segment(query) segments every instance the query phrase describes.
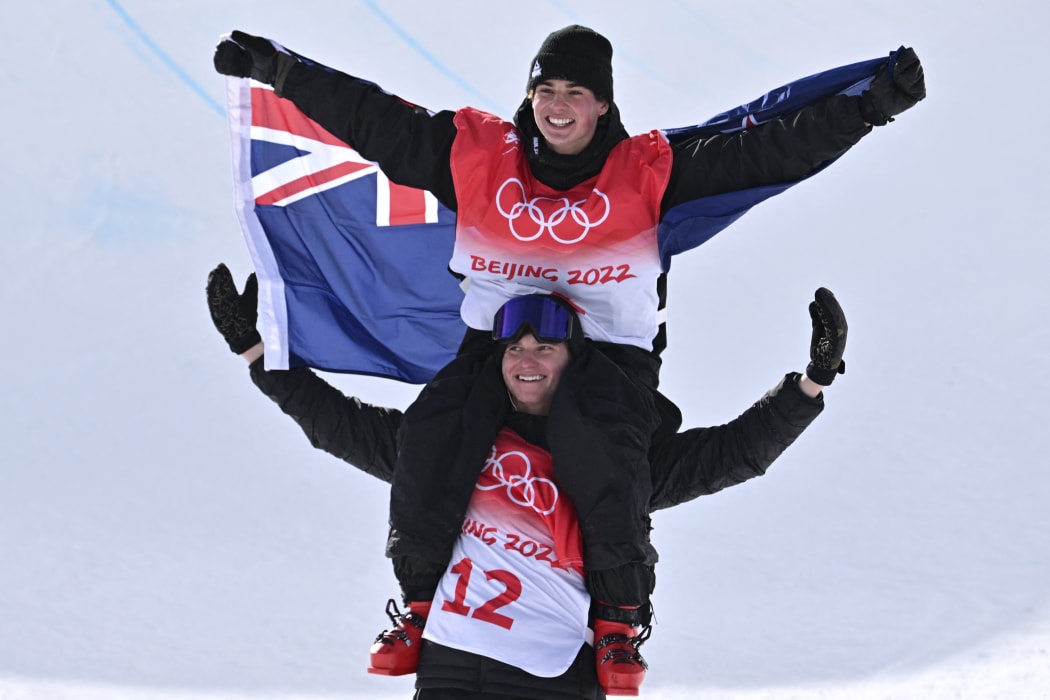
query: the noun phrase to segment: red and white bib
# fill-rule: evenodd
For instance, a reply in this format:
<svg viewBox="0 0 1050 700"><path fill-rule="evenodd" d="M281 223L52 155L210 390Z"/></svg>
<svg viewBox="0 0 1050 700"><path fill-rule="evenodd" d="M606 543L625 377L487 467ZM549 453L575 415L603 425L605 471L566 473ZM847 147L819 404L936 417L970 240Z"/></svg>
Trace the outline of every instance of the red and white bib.
<svg viewBox="0 0 1050 700"><path fill-rule="evenodd" d="M669 180L673 153L663 134L656 131L626 139L613 148L601 173L568 191L553 190L533 177L514 125L469 107L456 113L457 136L453 144L451 162L458 203L456 239L450 268L468 279L460 314L471 328L490 330L494 313L507 299L525 294L559 292L580 308L583 331L592 339L651 348L659 326L657 280L661 272L657 236L661 199Z"/></svg>
<svg viewBox="0 0 1050 700"><path fill-rule="evenodd" d="M574 507L554 483L550 455L505 427L499 434L470 501L462 531L455 546L451 563L438 587L423 636L442 645L486 656L515 666L539 677L554 677L566 672L587 637L587 619L590 600L583 579L582 542Z"/></svg>

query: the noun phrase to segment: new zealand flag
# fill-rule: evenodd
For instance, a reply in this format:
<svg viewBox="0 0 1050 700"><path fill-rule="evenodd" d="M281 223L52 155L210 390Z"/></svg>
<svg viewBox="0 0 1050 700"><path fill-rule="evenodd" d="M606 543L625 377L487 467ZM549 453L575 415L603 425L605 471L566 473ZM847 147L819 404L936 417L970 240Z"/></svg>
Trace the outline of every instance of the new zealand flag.
<svg viewBox="0 0 1050 700"><path fill-rule="evenodd" d="M323 370L381 376L413 383L424 383L453 357L466 328L458 314L463 294L447 267L454 243L455 214L439 204L431 194L391 183L379 169L297 110L290 101L277 98L270 87L247 79L227 78L227 93L238 215L260 282L260 329L266 348L266 366L272 370L304 365ZM671 143L697 135L733 132L791 113L822 98L838 93L859 94L869 83L877 68L889 59L881 58L845 66L798 80L698 125L664 131ZM659 230L660 254L666 272L672 256L702 244L760 202L798 183L793 182L728 193L691 202L666 213Z"/></svg>
<svg viewBox="0 0 1050 700"><path fill-rule="evenodd" d="M275 369L304 366L333 371L378 375L423 384L453 356L466 328L458 315L462 293L446 265L452 254L455 216L428 193L392 183L376 167L297 110L291 102L277 98L271 88L249 80L229 78L228 109L232 135L238 214L260 282L260 328L266 348L266 366Z"/></svg>

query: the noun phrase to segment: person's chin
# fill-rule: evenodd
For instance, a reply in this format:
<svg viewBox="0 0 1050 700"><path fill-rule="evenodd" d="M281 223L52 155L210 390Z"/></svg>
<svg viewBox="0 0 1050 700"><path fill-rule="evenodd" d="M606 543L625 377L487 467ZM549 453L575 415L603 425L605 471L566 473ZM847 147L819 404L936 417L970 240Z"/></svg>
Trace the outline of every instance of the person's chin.
<svg viewBox="0 0 1050 700"><path fill-rule="evenodd" d="M519 400L530 404L539 402L546 395L546 390L539 387L527 386L529 387L523 387L518 393Z"/></svg>
<svg viewBox="0 0 1050 700"><path fill-rule="evenodd" d="M549 126L542 133L548 144L552 146L563 145L572 141L573 134L571 129L560 130Z"/></svg>

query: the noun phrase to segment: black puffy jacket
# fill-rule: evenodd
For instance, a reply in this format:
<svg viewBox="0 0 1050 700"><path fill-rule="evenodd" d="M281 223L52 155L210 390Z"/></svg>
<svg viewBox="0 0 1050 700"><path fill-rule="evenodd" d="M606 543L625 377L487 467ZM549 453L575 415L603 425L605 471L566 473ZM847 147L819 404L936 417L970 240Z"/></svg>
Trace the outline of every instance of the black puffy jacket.
<svg viewBox="0 0 1050 700"><path fill-rule="evenodd" d="M453 123L454 112L447 110L434 113L409 103L366 80L314 64L298 63L290 70L281 87L280 96L291 100L298 109L371 161L375 161L393 182L430 191L449 209L457 211L457 199L450 166L450 153L457 131ZM836 95L805 108L787 118L774 120L740 132L673 141L672 175L660 206L663 213L682 203L703 197L764 185L788 182L806 176L855 145L871 129L860 114L860 97ZM628 135L621 122L615 103L599 123L596 137L587 151L572 157L544 151L529 154L532 169L538 180L563 191L597 174L609 150ZM526 99L516 114L515 123L526 139L536 131Z"/></svg>
<svg viewBox="0 0 1050 700"><path fill-rule="evenodd" d="M653 485L650 511L660 510L711 494L765 473L768 468L820 414L824 407L822 396L811 400L798 387L798 373L790 373L766 394L736 418L721 426L692 428L660 439L649 453ZM400 410L375 406L347 396L305 367L284 371L266 371L261 357L250 366L250 376L255 385L298 424L312 445L387 483L392 481L396 461L397 435L403 414Z"/></svg>
<svg viewBox="0 0 1050 700"><path fill-rule="evenodd" d="M587 565L600 581L587 580L592 594L619 605L645 605L646 595L636 570L656 562L644 515L651 480L644 460L658 425L669 433L679 425L668 421L667 401L657 393L659 356L667 341L662 323L653 342L654 369L637 374L637 363L626 348L603 350L603 354L635 381L653 390L652 397L640 392L598 356L577 359L565 378L577 380L574 394L566 386L555 399L549 442L559 480L578 507ZM400 463L391 493L389 551L404 591L424 591L433 586L432 575L408 575L415 569L429 573L442 566L459 530L474 480L504 411L501 393L486 395L477 388L486 382L486 371L473 358L457 358L406 413ZM366 80L306 61L292 65L277 89L278 94L382 169L393 182L430 191L453 212L459 209L459 196L452 173L451 156L458 135L454 111L433 112L409 103ZM861 115L859 96L835 95L783 117L731 134L669 138L672 155L671 174L660 200L661 216L688 201L733 191L794 181L810 174L842 154L872 130ZM555 154L543 145L527 98L518 109L514 121L523 143L536 145L524 149L535 178L557 190L566 190L596 175L605 165L609 152L628 135L615 102L599 121L594 139L580 154ZM658 309L666 307L664 277L657 281ZM576 465L601 465L584 471ZM453 472L439 471L446 464Z"/></svg>
<svg viewBox="0 0 1050 700"><path fill-rule="evenodd" d="M798 374L791 373L735 419L721 426L688 429L656 440L649 454L652 484L649 512L680 504L761 475L823 410L823 400L806 397L798 387ZM311 444L388 483L392 481L397 455L397 437L403 414L398 410L370 405L347 396L307 368L267 372L262 357L250 366L251 380L301 427ZM540 678L487 658L425 642L416 679L421 699L450 697L441 690L457 693L473 692L509 698L531 698L537 700L603 697L596 681L593 649L586 644L569 670L557 678ZM545 418L511 412L506 423L530 441L544 447Z"/></svg>

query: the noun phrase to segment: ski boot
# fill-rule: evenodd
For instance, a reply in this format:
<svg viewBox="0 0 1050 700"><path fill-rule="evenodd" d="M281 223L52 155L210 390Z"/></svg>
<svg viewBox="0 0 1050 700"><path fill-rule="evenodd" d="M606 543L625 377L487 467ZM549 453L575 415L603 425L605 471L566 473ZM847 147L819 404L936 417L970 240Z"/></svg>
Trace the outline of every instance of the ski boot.
<svg viewBox="0 0 1050 700"><path fill-rule="evenodd" d="M370 649L370 664L367 671L373 674L392 676L406 675L416 672L419 660L421 637L431 606L431 601L407 603L408 612L402 613L393 599L389 599L386 611L394 627L379 634Z"/></svg>
<svg viewBox="0 0 1050 700"><path fill-rule="evenodd" d="M649 637L651 629L648 625L640 632L629 624L599 619L594 620L594 631L598 681L607 696L637 696L648 667L638 649Z"/></svg>

